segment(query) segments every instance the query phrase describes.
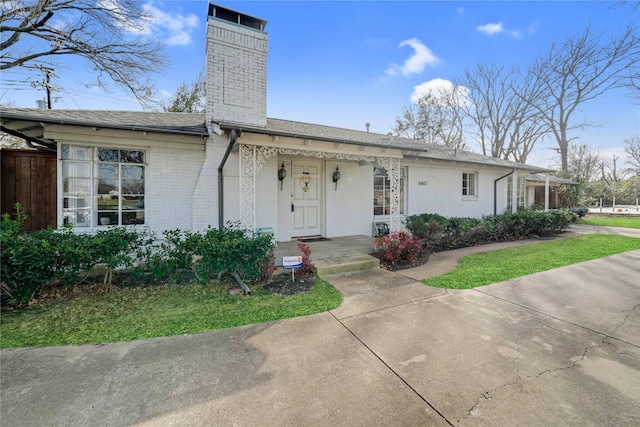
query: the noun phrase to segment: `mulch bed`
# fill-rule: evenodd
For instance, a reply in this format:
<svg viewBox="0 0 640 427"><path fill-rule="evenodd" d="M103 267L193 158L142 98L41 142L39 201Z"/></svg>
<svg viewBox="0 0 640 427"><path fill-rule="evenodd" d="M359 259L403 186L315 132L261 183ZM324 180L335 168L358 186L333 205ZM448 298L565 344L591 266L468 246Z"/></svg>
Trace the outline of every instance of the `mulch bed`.
<svg viewBox="0 0 640 427"><path fill-rule="evenodd" d="M421 255L415 262L411 263L401 262L392 264L388 264L381 262L381 267L387 270L392 271L398 271L412 268L420 266L428 262L429 258L430 252L424 250ZM373 256L377 256L374 253Z"/></svg>
<svg viewBox="0 0 640 427"><path fill-rule="evenodd" d="M285 275L275 276L271 282L263 286L264 289L272 293L279 295L294 295L308 292L311 288L313 284L313 278L304 278L300 279L296 278L294 282L289 274Z"/></svg>

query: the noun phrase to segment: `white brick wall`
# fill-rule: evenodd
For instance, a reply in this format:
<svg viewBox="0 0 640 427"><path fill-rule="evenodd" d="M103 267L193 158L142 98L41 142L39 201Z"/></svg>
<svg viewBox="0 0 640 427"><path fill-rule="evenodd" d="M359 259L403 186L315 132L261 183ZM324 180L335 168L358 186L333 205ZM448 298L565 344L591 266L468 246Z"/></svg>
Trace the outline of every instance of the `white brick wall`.
<svg viewBox="0 0 640 427"><path fill-rule="evenodd" d="M230 122L266 127L266 66L268 46L268 36L264 32L216 19L209 19L207 30L207 47L206 51L207 67L207 85L206 89L207 105L207 122Z"/></svg>
<svg viewBox="0 0 640 427"><path fill-rule="evenodd" d="M204 230L209 226L214 227L218 227L218 184L217 169L225 152L228 145L228 140L223 136L214 135L214 137L208 139L206 143L205 152L200 154L203 158L200 168L196 169L197 178L193 186L188 193L191 198L192 209L192 228L195 232Z"/></svg>
<svg viewBox="0 0 640 427"><path fill-rule="evenodd" d="M185 230L192 229L192 195L198 176L198 172L202 166L204 153L200 151L187 150L178 148L164 148L150 147L148 155L148 163L146 181L146 193L145 197L147 220L150 230L159 234L165 230L179 228Z"/></svg>

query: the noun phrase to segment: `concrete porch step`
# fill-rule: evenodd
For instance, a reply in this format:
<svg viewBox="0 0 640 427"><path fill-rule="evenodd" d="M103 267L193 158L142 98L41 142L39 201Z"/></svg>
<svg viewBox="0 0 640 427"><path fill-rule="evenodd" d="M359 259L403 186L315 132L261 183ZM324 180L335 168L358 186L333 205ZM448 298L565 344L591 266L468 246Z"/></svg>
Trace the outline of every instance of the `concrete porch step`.
<svg viewBox="0 0 640 427"><path fill-rule="evenodd" d="M379 259L370 255L359 255L353 256L339 258L326 259L315 261L314 263L317 275L321 276L329 274L371 269L379 268L380 264Z"/></svg>

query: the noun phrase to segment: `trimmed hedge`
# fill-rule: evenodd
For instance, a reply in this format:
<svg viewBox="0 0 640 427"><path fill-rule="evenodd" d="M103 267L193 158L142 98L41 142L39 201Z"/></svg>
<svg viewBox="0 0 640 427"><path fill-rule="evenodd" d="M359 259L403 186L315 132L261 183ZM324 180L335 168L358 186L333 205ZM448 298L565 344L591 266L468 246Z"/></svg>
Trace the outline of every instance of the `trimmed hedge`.
<svg viewBox="0 0 640 427"><path fill-rule="evenodd" d="M274 244L271 235L253 235L229 225L218 229L209 229L204 233L193 233L176 230L164 232L164 242L158 242L153 236L123 227L112 228L92 234L77 234L70 228L42 230L24 234L19 229L24 220L18 208L15 220L8 215L3 215L0 225L0 243L1 251L0 264L1 284L0 288L1 304L25 304L45 289L57 286L65 287L79 282L79 277L100 264L108 268L103 283L111 283L113 269L136 267L128 272L138 279L149 278L157 282L191 280L195 278L203 283L226 274L237 272L246 280L267 280L273 272L273 252Z"/></svg>
<svg viewBox="0 0 640 427"><path fill-rule="evenodd" d="M503 214L494 216L486 216L481 219L462 217L445 218L434 214L421 214L407 217L407 227L414 236L423 239L424 247L432 251L453 249L498 241L503 241L523 239L535 236L550 236L558 234L572 223L577 221L578 215L569 210L562 209L545 212L536 210L523 210L515 213L507 212Z"/></svg>
<svg viewBox="0 0 640 427"><path fill-rule="evenodd" d="M194 278L201 282L207 282L222 275L237 272L246 280L267 280L273 270L270 266L273 255L274 243L270 234L249 234L231 223L219 229L210 228L203 233L194 233L186 231L174 230L164 232L164 241L148 247L140 256L142 265L138 272L148 270L156 281L170 280L177 282Z"/></svg>

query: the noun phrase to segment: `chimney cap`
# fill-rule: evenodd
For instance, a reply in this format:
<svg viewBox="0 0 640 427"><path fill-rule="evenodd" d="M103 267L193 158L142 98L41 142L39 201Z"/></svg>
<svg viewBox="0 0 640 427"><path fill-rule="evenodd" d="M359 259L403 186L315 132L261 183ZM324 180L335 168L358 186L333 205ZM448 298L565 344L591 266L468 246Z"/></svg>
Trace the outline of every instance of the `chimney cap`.
<svg viewBox="0 0 640 427"><path fill-rule="evenodd" d="M246 27L261 31L264 31L267 21L262 19L229 9L209 2L208 15L207 19L213 18L237 24Z"/></svg>

